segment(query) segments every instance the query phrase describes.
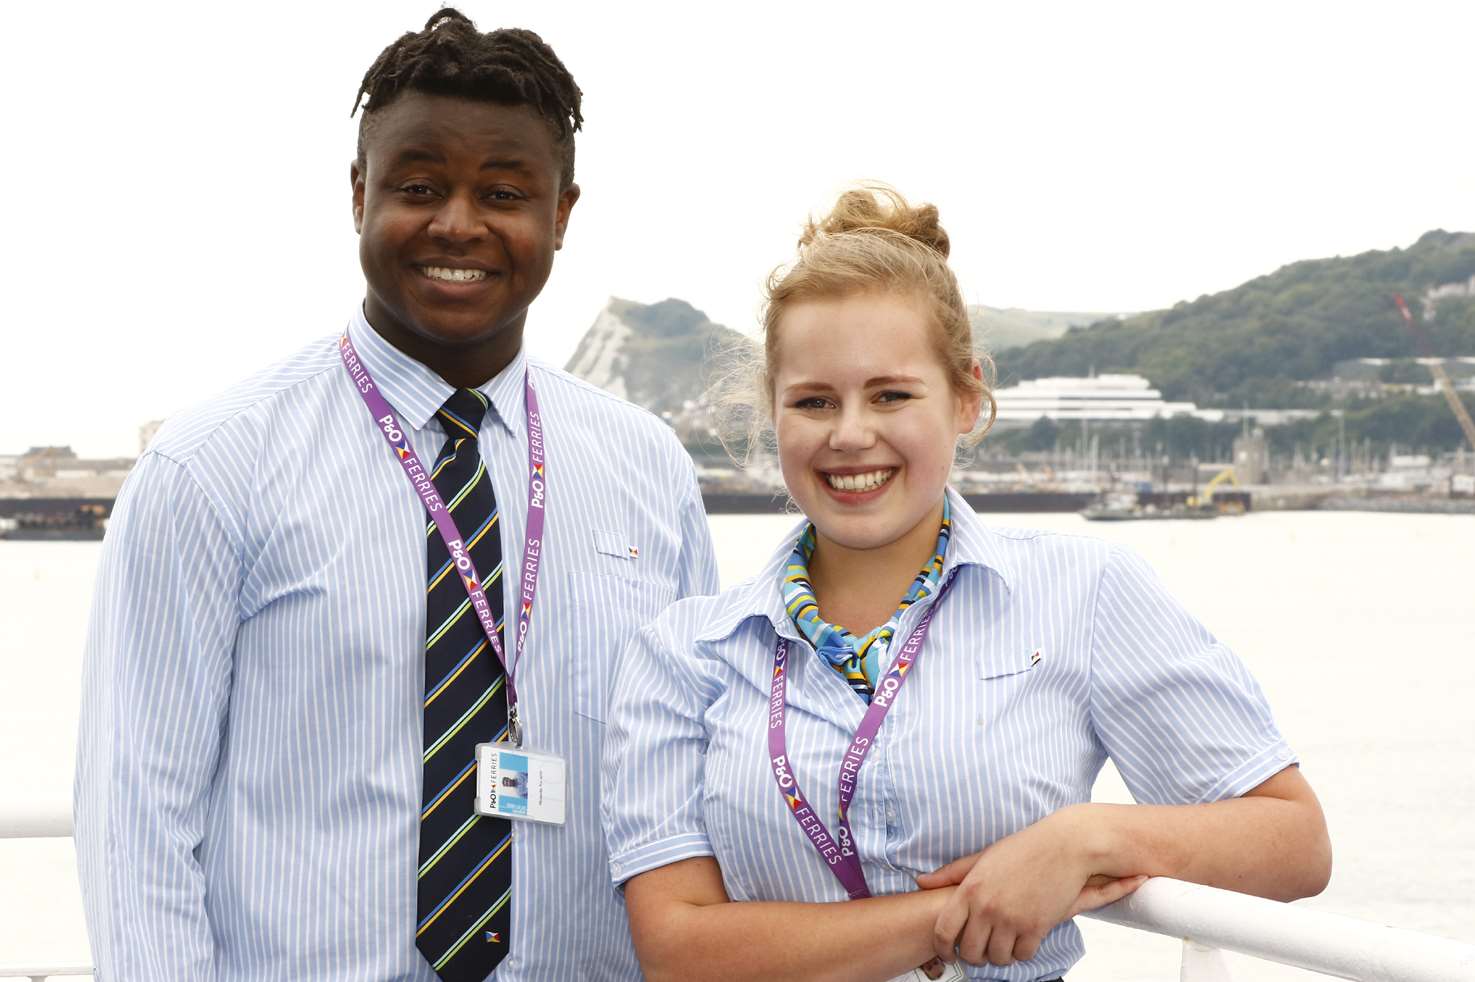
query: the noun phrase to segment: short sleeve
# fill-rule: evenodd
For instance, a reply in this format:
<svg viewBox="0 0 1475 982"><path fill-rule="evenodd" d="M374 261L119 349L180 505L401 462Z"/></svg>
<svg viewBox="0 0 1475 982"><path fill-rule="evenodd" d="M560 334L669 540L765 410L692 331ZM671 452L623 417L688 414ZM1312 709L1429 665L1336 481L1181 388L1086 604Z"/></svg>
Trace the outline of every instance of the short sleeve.
<svg viewBox="0 0 1475 982"><path fill-rule="evenodd" d="M702 695L688 653L676 651L662 625L671 623L667 616L636 633L624 651L606 725L601 807L613 882L618 885L643 872L694 857L713 856L703 817L704 762L708 739L702 717L708 700Z"/></svg>
<svg viewBox="0 0 1475 982"><path fill-rule="evenodd" d="M1148 565L1133 552L1114 546L1103 570L1092 623L1091 718L1095 730L1136 801L1155 804L1201 803L1242 795L1297 760L1276 725L1261 688L1240 660L1180 606Z"/></svg>

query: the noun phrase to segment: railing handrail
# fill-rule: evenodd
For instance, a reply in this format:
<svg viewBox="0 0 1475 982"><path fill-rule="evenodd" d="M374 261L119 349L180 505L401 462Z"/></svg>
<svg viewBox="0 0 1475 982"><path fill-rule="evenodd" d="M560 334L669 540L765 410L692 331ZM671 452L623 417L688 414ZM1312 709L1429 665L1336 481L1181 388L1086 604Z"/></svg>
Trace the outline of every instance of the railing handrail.
<svg viewBox="0 0 1475 982"><path fill-rule="evenodd" d="M1340 978L1365 982L1448 982L1461 979L1475 982L1475 945L1167 878L1152 878L1127 898L1084 916L1125 927L1175 937ZM0 811L0 839L71 837L72 815L58 809L17 809L12 807ZM0 964L0 976L88 975L92 969L81 965L59 965L44 969Z"/></svg>
<svg viewBox="0 0 1475 982"><path fill-rule="evenodd" d="M15 978L25 978L41 980L53 977L76 976L89 977L94 975L94 967L84 964L66 963L42 967L37 965L9 965L0 963L0 978L6 979Z"/></svg>
<svg viewBox="0 0 1475 982"><path fill-rule="evenodd" d="M1127 898L1083 916L1115 924L1188 940L1336 977L1367 982L1448 982L1452 980L1475 980L1475 945L1168 878L1152 878Z"/></svg>
<svg viewBox="0 0 1475 982"><path fill-rule="evenodd" d="M10 804L0 810L0 839L51 838L70 838L74 832L71 810L45 807L27 807Z"/></svg>

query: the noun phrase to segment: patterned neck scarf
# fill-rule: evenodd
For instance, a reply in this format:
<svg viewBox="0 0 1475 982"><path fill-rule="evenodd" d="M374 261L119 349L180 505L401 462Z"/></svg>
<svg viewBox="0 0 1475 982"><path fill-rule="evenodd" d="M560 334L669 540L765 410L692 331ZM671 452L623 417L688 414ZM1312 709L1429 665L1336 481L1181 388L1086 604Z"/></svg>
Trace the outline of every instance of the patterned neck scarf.
<svg viewBox="0 0 1475 982"><path fill-rule="evenodd" d="M811 523L799 539L785 569L781 589L787 613L800 632L841 675L864 702L869 703L877 680L880 656L888 649L902 612L937 590L949 540L951 525L950 505L945 498L943 514L933 557L917 574L895 612L886 623L872 630L863 638L857 638L842 626L821 619L807 566L815 550L816 532Z"/></svg>

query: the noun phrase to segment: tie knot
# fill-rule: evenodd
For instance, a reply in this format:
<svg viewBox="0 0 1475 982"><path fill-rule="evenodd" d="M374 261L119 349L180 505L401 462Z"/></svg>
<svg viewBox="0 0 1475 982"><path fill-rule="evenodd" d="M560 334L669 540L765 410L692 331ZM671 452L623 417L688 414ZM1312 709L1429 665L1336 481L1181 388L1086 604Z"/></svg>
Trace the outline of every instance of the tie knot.
<svg viewBox="0 0 1475 982"><path fill-rule="evenodd" d="M486 397L477 390L462 388L452 393L438 412L448 436L465 435L476 436L489 404Z"/></svg>

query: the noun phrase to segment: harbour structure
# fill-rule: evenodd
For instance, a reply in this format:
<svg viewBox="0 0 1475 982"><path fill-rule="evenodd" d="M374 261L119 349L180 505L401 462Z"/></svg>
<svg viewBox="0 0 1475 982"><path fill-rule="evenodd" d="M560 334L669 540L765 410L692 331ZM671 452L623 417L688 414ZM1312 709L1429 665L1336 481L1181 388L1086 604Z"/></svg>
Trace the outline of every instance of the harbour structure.
<svg viewBox="0 0 1475 982"><path fill-rule="evenodd" d="M1101 374L1087 377L1050 377L1027 380L993 392L998 404L997 425L1028 425L1042 418L1054 421L1125 422L1147 421L1161 417L1190 416L1219 422L1224 414L1217 410L1201 410L1192 402L1167 401L1146 377L1134 374Z"/></svg>

